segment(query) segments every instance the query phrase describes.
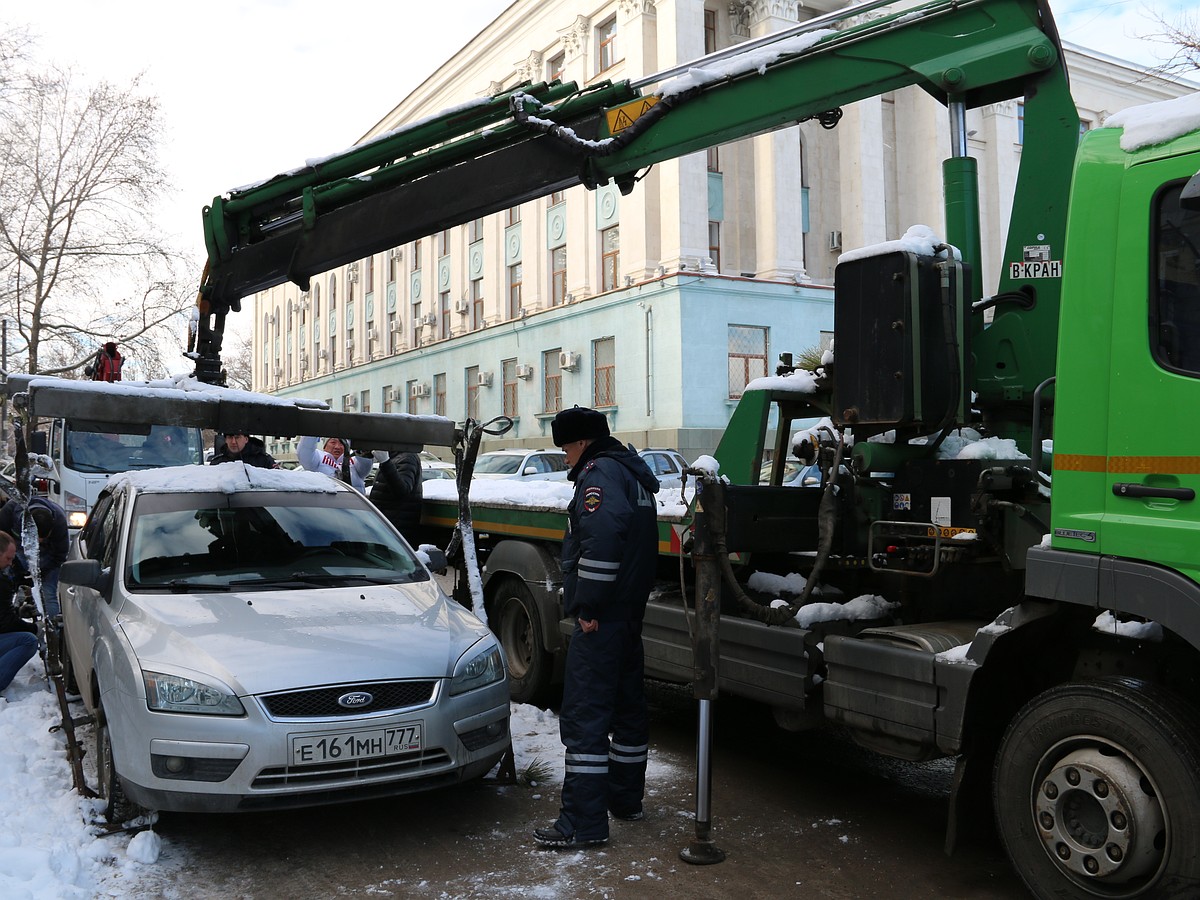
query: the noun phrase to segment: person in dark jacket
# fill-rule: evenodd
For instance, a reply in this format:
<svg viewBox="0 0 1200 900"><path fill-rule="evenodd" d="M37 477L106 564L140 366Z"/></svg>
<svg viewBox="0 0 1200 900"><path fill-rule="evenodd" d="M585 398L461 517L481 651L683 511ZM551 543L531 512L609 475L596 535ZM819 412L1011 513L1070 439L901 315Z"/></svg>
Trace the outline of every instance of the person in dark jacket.
<svg viewBox="0 0 1200 900"><path fill-rule="evenodd" d="M17 673L37 651L36 627L19 616L13 605L15 586L10 567L16 556L17 544L9 534L0 531L0 690L6 689Z"/></svg>
<svg viewBox="0 0 1200 900"><path fill-rule="evenodd" d="M32 519L38 540L38 569L40 574L42 607L45 615L53 620L59 616L58 583L59 568L67 559L69 544L68 524L65 512L54 502L42 497L33 497L28 504L28 515ZM22 537L22 507L19 500L11 499L0 508L0 530L10 535L16 542L16 557L12 570L20 576L32 574L26 555Z"/></svg>
<svg viewBox="0 0 1200 900"><path fill-rule="evenodd" d="M390 456L385 452L377 452L378 469L368 497L413 547L417 547L417 532L421 516L422 492L422 465L417 452L403 451Z"/></svg>
<svg viewBox="0 0 1200 900"><path fill-rule="evenodd" d="M638 455L611 436L604 413L578 406L559 412L552 422L553 442L565 451L575 492L568 508L568 526L562 549L564 612L576 622L567 652L559 733L565 748L565 772L559 818L548 827L534 830L534 840L544 847L584 847L605 844L609 835L609 813L621 820L641 820L649 737L647 708L644 692L644 658L641 638L642 622L657 563L657 479Z"/></svg>
<svg viewBox="0 0 1200 900"><path fill-rule="evenodd" d="M270 469L279 468L278 462L266 451L264 442L242 431L223 434L224 445L214 453L210 461L211 465L240 461L251 466Z"/></svg>

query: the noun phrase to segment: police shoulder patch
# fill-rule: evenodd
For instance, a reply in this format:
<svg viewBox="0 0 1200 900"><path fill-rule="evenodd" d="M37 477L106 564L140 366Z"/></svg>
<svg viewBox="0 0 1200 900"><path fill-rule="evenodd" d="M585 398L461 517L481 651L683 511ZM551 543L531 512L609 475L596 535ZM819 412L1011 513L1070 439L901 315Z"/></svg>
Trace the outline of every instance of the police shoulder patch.
<svg viewBox="0 0 1200 900"><path fill-rule="evenodd" d="M584 489L583 502L584 509L588 512L594 512L601 506L603 493L602 488L595 486L591 486Z"/></svg>

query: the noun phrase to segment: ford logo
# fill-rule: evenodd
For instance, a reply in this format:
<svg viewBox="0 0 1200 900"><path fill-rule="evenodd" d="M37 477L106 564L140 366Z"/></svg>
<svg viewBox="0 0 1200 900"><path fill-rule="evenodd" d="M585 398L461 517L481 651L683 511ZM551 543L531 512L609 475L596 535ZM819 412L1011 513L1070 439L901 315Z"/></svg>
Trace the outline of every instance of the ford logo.
<svg viewBox="0 0 1200 900"><path fill-rule="evenodd" d="M344 708L358 708L368 706L373 702L374 698L372 694L364 691L355 691L344 694L337 698L338 705Z"/></svg>

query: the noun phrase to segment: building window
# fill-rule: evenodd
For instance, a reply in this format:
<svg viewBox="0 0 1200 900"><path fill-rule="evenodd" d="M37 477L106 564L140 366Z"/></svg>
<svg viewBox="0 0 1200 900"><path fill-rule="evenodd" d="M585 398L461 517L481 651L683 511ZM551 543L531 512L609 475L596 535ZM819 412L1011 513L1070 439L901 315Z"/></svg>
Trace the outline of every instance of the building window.
<svg viewBox="0 0 1200 900"><path fill-rule="evenodd" d="M397 280L397 274L399 270L400 254L399 256L398 248L394 248L387 253L387 281L393 283Z"/></svg>
<svg viewBox="0 0 1200 900"><path fill-rule="evenodd" d="M559 190L551 193L548 203L551 206L557 205L565 200L565 190Z"/></svg>
<svg viewBox="0 0 1200 900"><path fill-rule="evenodd" d="M468 243L473 243L483 238L484 219L480 218L472 219L468 224Z"/></svg>
<svg viewBox="0 0 1200 900"><path fill-rule="evenodd" d="M612 336L593 341L593 406L597 408L616 405L615 392L615 340Z"/></svg>
<svg viewBox="0 0 1200 900"><path fill-rule="evenodd" d="M387 351L389 355L394 354L398 349L400 342L400 319L395 311L387 313L387 332L386 343Z"/></svg>
<svg viewBox="0 0 1200 900"><path fill-rule="evenodd" d="M364 390L360 392L359 411L364 413L368 413L371 411L370 390Z"/></svg>
<svg viewBox="0 0 1200 900"><path fill-rule="evenodd" d="M616 17L614 16L599 25L596 29L598 72L603 72L613 66L617 60L617 24Z"/></svg>
<svg viewBox="0 0 1200 900"><path fill-rule="evenodd" d="M565 246L550 250L551 262L551 291L550 302L552 306L562 305L565 301L567 275L566 271L567 261L567 251Z"/></svg>
<svg viewBox="0 0 1200 900"><path fill-rule="evenodd" d="M414 302L411 306L410 322L411 332L410 347L415 348L421 346L420 335L420 330L422 326L421 319L421 306L420 302Z"/></svg>
<svg viewBox="0 0 1200 900"><path fill-rule="evenodd" d="M516 369L517 365L516 358L503 360L501 364L502 372L503 400L502 414L514 419L517 415L517 382Z"/></svg>
<svg viewBox="0 0 1200 900"><path fill-rule="evenodd" d="M347 393L342 396L341 406L342 412L352 412L357 406L357 401L354 395Z"/></svg>
<svg viewBox="0 0 1200 900"><path fill-rule="evenodd" d="M414 379L406 382L405 396L406 400L406 412L411 415L417 414L417 401L415 389L418 381Z"/></svg>
<svg viewBox="0 0 1200 900"><path fill-rule="evenodd" d="M601 281L601 291L615 290L618 285L619 271L619 227L614 226L601 231L601 260L602 264Z"/></svg>
<svg viewBox="0 0 1200 900"><path fill-rule="evenodd" d="M478 366L472 366L465 369L465 398L466 402L465 417L479 422L479 393L480 389L479 380L480 370Z"/></svg>
<svg viewBox="0 0 1200 900"><path fill-rule="evenodd" d="M736 399L741 397L748 383L757 378L765 377L767 373L767 343L768 331L767 327L740 325L728 325L728 349L729 399Z"/></svg>
<svg viewBox="0 0 1200 900"><path fill-rule="evenodd" d="M391 385L384 385L381 391L381 398L382 400L381 407L384 413L393 413L393 389Z"/></svg>
<svg viewBox="0 0 1200 900"><path fill-rule="evenodd" d="M543 352L543 370L544 374L543 395L543 413L556 413L562 409L562 375L560 353L560 348Z"/></svg>
<svg viewBox="0 0 1200 900"><path fill-rule="evenodd" d="M372 293L374 290L374 268L375 256L370 256L363 261L364 283L364 293Z"/></svg>
<svg viewBox="0 0 1200 900"><path fill-rule="evenodd" d="M720 222L716 221L709 221L708 225L709 255L718 273L721 268L720 237Z"/></svg>
<svg viewBox="0 0 1200 900"><path fill-rule="evenodd" d="M443 291L439 293L439 333L438 337L443 339L449 338L451 334L450 313L450 291Z"/></svg>
<svg viewBox="0 0 1200 900"><path fill-rule="evenodd" d="M507 312L509 320L519 317L522 303L521 291L522 283L522 265L518 263L508 267L508 308Z"/></svg>
<svg viewBox="0 0 1200 900"><path fill-rule="evenodd" d="M547 81L561 80L564 74L566 61L565 52L560 52L549 59L547 63L547 69L546 73Z"/></svg>
<svg viewBox="0 0 1200 900"><path fill-rule="evenodd" d="M449 255L450 251L450 232L447 228L438 233L437 248L438 257L443 257Z"/></svg>
<svg viewBox="0 0 1200 900"><path fill-rule="evenodd" d="M473 330L483 327L484 323L484 303L482 283L482 279L475 279L470 282L471 314L470 328Z"/></svg>
<svg viewBox="0 0 1200 900"><path fill-rule="evenodd" d="M715 52L717 48L717 14L715 10L704 9L704 52L706 55Z"/></svg>
<svg viewBox="0 0 1200 900"><path fill-rule="evenodd" d="M421 268L421 239L418 239L413 242L412 251L412 258L410 262L410 267L412 272L418 272Z"/></svg>
<svg viewBox="0 0 1200 900"><path fill-rule="evenodd" d="M446 416L446 399L447 381L445 373L439 373L434 375L433 383L434 403L434 415Z"/></svg>
<svg viewBox="0 0 1200 900"><path fill-rule="evenodd" d="M716 146L710 146L706 151L707 171L714 173L720 173L720 163L719 148Z"/></svg>
<svg viewBox="0 0 1200 900"><path fill-rule="evenodd" d="M505 219L505 226L511 226L520 223L521 219L520 205L511 207L506 210Z"/></svg>

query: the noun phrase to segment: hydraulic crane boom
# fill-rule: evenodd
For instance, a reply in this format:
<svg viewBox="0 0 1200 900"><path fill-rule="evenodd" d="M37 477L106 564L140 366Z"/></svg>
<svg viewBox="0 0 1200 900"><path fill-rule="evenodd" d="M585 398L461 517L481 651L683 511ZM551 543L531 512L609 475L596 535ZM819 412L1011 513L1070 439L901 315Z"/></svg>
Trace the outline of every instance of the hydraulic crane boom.
<svg viewBox="0 0 1200 900"><path fill-rule="evenodd" d="M1036 243L1061 245L1078 125L1052 17L1041 0L941 0L856 23L857 18L890 5L880 0L818 18L785 32L641 80L579 89L573 83L528 85L447 111L337 155L215 199L203 214L209 260L200 298L197 374L204 381L219 373L219 334L225 313L239 309L241 297L290 280L305 288L311 275L569 186L615 183L625 192L632 190L639 173L656 162L813 118L835 126L842 105L915 84L950 108L955 155L946 162L946 238L961 250L970 275L969 303L981 299L976 163L965 155L965 109L1009 98L1024 96L1026 129L1039 129L1038 141L1025 148L1004 260L1020 259L1020 247ZM1034 308L1000 308L992 327L975 341L981 399L1024 397L1054 371L1058 281L1041 283ZM1017 364L986 366L990 342L998 342ZM1028 298L1003 279L998 297Z"/></svg>

